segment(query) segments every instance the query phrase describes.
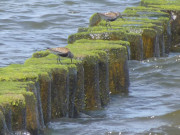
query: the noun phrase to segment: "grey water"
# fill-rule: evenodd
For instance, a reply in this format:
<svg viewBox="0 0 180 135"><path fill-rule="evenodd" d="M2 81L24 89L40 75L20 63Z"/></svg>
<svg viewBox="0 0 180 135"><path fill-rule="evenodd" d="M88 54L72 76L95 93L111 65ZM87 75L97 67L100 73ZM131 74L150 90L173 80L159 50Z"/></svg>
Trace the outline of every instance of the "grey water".
<svg viewBox="0 0 180 135"><path fill-rule="evenodd" d="M88 112L88 117L72 119L66 118L57 119L49 123L45 133L47 135L122 135L174 135L180 135L180 54L171 53L169 57L159 58L154 58L143 61L129 61L130 73L130 79L131 83L128 95L121 95L111 96L111 102L103 110ZM88 25L90 16L96 12L118 11L122 12L127 7L138 6L140 0L60 0L43 0L39 1L35 0L0 0L0 67L3 67L13 63L22 63L33 54L33 52L46 49L48 47L67 46L67 39L69 35L77 32L78 27L87 27Z"/></svg>

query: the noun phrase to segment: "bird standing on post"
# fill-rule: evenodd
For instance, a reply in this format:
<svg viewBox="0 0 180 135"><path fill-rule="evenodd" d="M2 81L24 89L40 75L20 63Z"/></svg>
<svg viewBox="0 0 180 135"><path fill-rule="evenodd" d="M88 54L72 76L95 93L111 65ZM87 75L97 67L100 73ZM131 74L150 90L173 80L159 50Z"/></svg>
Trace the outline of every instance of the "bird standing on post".
<svg viewBox="0 0 180 135"><path fill-rule="evenodd" d="M72 59L74 56L70 51L68 48L62 47L58 47L56 48L46 48L51 51L50 52L58 56L57 60L57 64L59 61L62 65L60 57L66 57L71 59L71 63L72 63Z"/></svg>
<svg viewBox="0 0 180 135"><path fill-rule="evenodd" d="M124 21L124 19L120 13L121 12L108 12L106 13L97 13L101 18L102 19L106 21L106 28L107 26L107 22L114 21L119 18L122 18ZM111 28L110 22L109 25Z"/></svg>

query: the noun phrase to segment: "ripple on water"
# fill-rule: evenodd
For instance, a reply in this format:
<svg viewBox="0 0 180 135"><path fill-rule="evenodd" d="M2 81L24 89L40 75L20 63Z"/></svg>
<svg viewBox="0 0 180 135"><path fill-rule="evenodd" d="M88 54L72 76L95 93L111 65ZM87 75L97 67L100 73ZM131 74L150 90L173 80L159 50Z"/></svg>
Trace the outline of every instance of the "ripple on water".
<svg viewBox="0 0 180 135"><path fill-rule="evenodd" d="M19 22L19 26L20 25L26 29L26 30L29 29L35 29L33 30L38 29L48 29L48 27L49 27L53 24L48 21L44 21L46 20L42 21L38 21L40 22L36 21L27 21Z"/></svg>

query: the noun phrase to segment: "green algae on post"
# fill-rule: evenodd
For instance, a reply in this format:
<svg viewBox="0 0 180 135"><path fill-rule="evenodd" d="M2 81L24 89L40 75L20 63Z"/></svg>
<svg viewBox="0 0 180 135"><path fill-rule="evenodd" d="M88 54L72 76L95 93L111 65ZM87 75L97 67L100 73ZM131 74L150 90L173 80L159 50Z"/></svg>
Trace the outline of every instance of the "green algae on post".
<svg viewBox="0 0 180 135"><path fill-rule="evenodd" d="M34 122L33 120L36 116L37 115L31 115L35 112L36 111L31 108L28 112L28 108L33 105L35 109L35 105L32 103L36 101L32 92L27 92L27 88L29 84L31 84L31 82L29 83L22 82L2 81L0 83L2 87L0 89L1 92L0 97L0 101L1 111L3 111L3 115L8 115L7 119L8 118L10 120L12 127L7 127L13 130L17 130L22 129L24 128L24 124L27 124L27 127L28 131L32 131L37 130L36 122L37 118ZM29 105L28 100L29 98L31 102ZM33 126L29 123L32 123L33 121ZM30 116L27 114L31 114ZM8 113L11 112L11 114ZM28 113L29 112L31 113Z"/></svg>
<svg viewBox="0 0 180 135"><path fill-rule="evenodd" d="M156 5L160 7L162 6L160 5L168 5L169 6L180 5L180 1L178 0L141 0L141 5L150 6L148 5L152 6L150 5Z"/></svg>
<svg viewBox="0 0 180 135"><path fill-rule="evenodd" d="M94 14L90 17L89 23L90 21L89 25L90 27L93 26L97 25L101 20L101 17L96 13Z"/></svg>
<svg viewBox="0 0 180 135"><path fill-rule="evenodd" d="M99 31L95 32L83 32L74 34L69 36L68 39L68 43L70 43L70 44L75 42L77 40L84 39L99 40L126 40L125 32L123 31L117 31L113 30L115 31L101 31L97 32Z"/></svg>
<svg viewBox="0 0 180 135"><path fill-rule="evenodd" d="M110 63L111 61L112 63L109 65L113 67L116 62L116 66L117 65L121 65L125 67L117 66L115 70L119 69L119 74L111 74L112 77L118 75L117 80L115 81L119 82L119 78L123 78L117 86L116 85L117 83L113 82L116 80L112 80L111 87L110 91L115 94L118 90L119 88L119 93L121 93L123 91L127 91L129 84L128 80L125 81L124 75L125 76L128 78L128 71L126 71L126 67L128 70L127 61L127 50L126 46L122 46L121 44L128 45L130 44L126 41L113 41L95 40L97 41L91 40L78 40L73 44L69 44L68 46L74 53L76 57L84 57L86 58L85 61L89 62L90 65L92 59L88 59L87 61L86 55L89 55L91 51L91 55L93 55L94 50L98 50L96 52L97 55L100 50L104 50L106 52L105 55L110 54L108 53L113 54L110 49L118 51L115 54L119 55L116 57L111 57L111 55L108 59ZM84 54L85 55L83 55L79 53L83 51L85 51ZM101 57L99 56L97 56L100 61ZM114 92L114 89L116 89L116 92ZM109 69L109 73L111 70L112 69ZM106 59L103 60L106 61ZM114 60L115 63L113 63ZM76 55L77 54L79 55ZM120 55L122 56L119 56ZM126 73L123 73L124 72Z"/></svg>

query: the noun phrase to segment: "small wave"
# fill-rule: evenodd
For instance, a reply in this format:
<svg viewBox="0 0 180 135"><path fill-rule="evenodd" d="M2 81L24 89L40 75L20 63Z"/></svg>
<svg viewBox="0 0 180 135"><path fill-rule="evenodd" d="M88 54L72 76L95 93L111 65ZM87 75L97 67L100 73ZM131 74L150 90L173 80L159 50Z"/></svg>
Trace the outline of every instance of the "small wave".
<svg viewBox="0 0 180 135"><path fill-rule="evenodd" d="M19 24L27 29L43 29L47 28L52 24L48 21L37 22L33 21L22 21L24 22L19 22Z"/></svg>
<svg viewBox="0 0 180 135"><path fill-rule="evenodd" d="M6 44L0 43L0 46L4 46Z"/></svg>
<svg viewBox="0 0 180 135"><path fill-rule="evenodd" d="M72 1L71 1L64 1L64 4L69 5L74 5L79 3Z"/></svg>

